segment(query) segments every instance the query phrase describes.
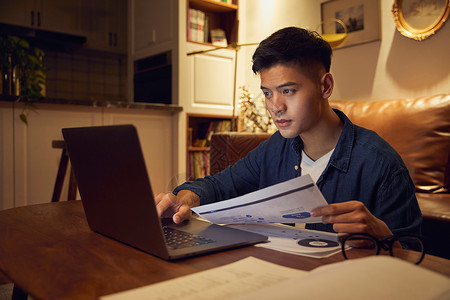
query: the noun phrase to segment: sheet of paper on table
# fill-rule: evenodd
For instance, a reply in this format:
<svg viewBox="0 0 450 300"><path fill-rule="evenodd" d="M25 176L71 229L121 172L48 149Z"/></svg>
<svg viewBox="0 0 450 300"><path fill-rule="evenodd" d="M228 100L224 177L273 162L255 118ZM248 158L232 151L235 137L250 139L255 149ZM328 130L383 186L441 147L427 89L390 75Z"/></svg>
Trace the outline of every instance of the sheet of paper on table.
<svg viewBox="0 0 450 300"><path fill-rule="evenodd" d="M324 299L340 299L344 300L365 299L449 299L450 293L450 279L445 276L390 256L373 256L321 266L309 272L285 267L252 257L248 257L239 261L204 271L131 290L101 297L102 300L140 299L177 300L216 300L231 299L236 300L259 299L274 299L295 300L303 298Z"/></svg>
<svg viewBox="0 0 450 300"><path fill-rule="evenodd" d="M227 200L192 208L193 211L203 218L211 222L218 224L244 224L267 223L321 223L321 217L311 217L310 212L313 208L328 205L322 194L309 175L304 175L248 194Z"/></svg>
<svg viewBox="0 0 450 300"><path fill-rule="evenodd" d="M294 300L306 298L317 299L357 300L364 299L394 299L398 300L425 299L433 300L440 299L450 299L450 278L443 275L391 256L379 255L345 261L322 266L308 272L307 276L293 277L276 284L228 299L236 300L259 299L257 300L273 299Z"/></svg>
<svg viewBox="0 0 450 300"><path fill-rule="evenodd" d="M139 288L99 298L105 300L134 299L182 300L214 300L225 299L250 292L281 282L289 278L308 274L308 272L285 267L258 259L253 257L248 257L239 261L215 268L170 280L140 288Z"/></svg>
<svg viewBox="0 0 450 300"><path fill-rule="evenodd" d="M267 248L283 252L315 258L322 258L330 256L341 251L341 246L338 241L338 237L336 233L327 232L304 229L299 229L291 226L280 224L233 224L226 226L265 235L269 237L268 242L256 244L255 246Z"/></svg>

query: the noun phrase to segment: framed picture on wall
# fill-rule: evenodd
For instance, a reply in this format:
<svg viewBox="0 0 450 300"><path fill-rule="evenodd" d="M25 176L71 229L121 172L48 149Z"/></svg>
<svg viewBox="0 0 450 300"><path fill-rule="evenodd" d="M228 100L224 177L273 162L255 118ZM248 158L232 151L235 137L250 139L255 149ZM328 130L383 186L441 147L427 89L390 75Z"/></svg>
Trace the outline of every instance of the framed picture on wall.
<svg viewBox="0 0 450 300"><path fill-rule="evenodd" d="M346 30L347 34L345 40L340 44L339 48L351 46L376 41L381 39L380 10L380 0L333 0L327 2L321 3L322 31L322 34L339 34ZM324 26L331 20L336 21L334 26ZM340 25L344 23L346 28Z"/></svg>

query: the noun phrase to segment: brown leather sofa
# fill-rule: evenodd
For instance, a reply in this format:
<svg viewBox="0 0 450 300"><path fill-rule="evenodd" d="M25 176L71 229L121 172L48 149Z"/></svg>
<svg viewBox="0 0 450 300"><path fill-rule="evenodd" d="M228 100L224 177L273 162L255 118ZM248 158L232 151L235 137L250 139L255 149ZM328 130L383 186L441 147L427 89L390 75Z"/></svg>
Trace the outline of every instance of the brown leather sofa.
<svg viewBox="0 0 450 300"><path fill-rule="evenodd" d="M416 186L416 194L423 216L422 232L425 238L428 253L450 258L450 245L449 241L450 233L450 94L442 94L433 96L410 99L402 99L364 102L366 101L329 101L332 106L341 110L356 124L375 131L393 146L402 157ZM214 134L211 143L211 174L214 174L237 161L270 135L265 133L244 133L231 132Z"/></svg>

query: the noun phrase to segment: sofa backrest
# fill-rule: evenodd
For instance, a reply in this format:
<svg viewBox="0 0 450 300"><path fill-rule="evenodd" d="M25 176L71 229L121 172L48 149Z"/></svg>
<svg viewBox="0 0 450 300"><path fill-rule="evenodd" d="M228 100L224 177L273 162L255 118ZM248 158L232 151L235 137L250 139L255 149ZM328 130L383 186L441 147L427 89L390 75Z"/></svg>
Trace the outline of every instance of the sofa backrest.
<svg viewBox="0 0 450 300"><path fill-rule="evenodd" d="M228 166L233 164L246 155L250 151L260 144L263 141L269 138L272 134L264 133L231 132L221 132L213 134L211 140L210 163L210 174L212 175L223 170Z"/></svg>
<svg viewBox="0 0 450 300"><path fill-rule="evenodd" d="M400 154L406 165L415 184L417 192L449 192L450 152L450 94L439 95L414 99L405 99L368 102L346 101L330 101L331 106L342 110L350 119L353 123L375 131L383 138Z"/></svg>
<svg viewBox="0 0 450 300"><path fill-rule="evenodd" d="M331 106L343 110L353 123L375 131L389 143L402 157L410 173L418 192L439 192L450 193L450 94L439 95L414 99L406 99L375 101L330 101ZM211 174L215 174L244 156L261 142L271 135L263 133L244 133L231 132L214 134L211 143Z"/></svg>

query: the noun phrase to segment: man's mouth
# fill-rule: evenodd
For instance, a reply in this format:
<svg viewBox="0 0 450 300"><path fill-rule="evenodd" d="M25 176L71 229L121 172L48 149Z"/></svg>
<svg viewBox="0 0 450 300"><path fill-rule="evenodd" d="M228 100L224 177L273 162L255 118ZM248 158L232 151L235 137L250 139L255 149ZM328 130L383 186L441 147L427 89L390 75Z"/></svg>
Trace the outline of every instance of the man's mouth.
<svg viewBox="0 0 450 300"><path fill-rule="evenodd" d="M290 125L292 121L291 120L283 119L279 119L275 121L278 126L281 127L285 127Z"/></svg>

